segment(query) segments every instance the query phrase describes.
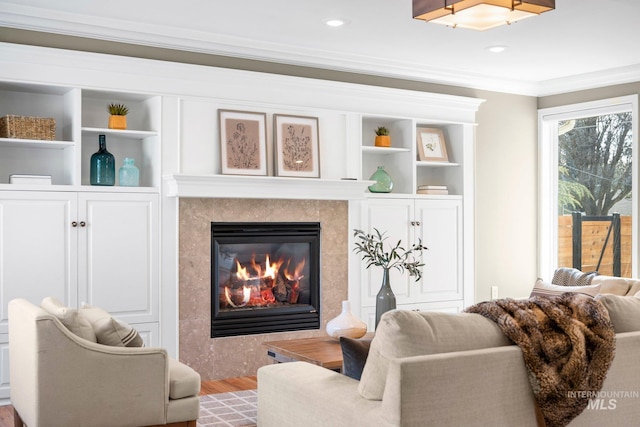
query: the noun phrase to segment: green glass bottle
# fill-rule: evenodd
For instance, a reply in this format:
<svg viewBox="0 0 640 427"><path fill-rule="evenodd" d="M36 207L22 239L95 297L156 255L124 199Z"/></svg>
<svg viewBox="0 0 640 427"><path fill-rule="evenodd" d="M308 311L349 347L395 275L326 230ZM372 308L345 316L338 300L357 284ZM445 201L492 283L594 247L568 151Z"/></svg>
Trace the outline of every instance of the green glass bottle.
<svg viewBox="0 0 640 427"><path fill-rule="evenodd" d="M115 159L113 155L107 151L106 144L106 135L99 135L99 150L91 156L90 167L90 185L107 186L115 186Z"/></svg>
<svg viewBox="0 0 640 427"><path fill-rule="evenodd" d="M384 170L384 166L378 166L376 172L369 179L373 181L376 181L376 183L368 187L369 191L373 193L388 193L392 191L393 187L393 181L389 174Z"/></svg>

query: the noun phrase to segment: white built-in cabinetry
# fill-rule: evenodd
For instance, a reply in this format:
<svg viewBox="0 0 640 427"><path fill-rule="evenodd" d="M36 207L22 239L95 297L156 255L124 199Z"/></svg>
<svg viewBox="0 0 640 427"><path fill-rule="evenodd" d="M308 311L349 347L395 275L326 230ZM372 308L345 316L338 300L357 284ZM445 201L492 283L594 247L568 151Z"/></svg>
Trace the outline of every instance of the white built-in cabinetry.
<svg viewBox="0 0 640 427"><path fill-rule="evenodd" d="M420 283L393 273L391 280L400 307L410 309L457 311L473 302L473 162L475 114L482 100L470 98L263 73L0 43L0 117L7 114L56 118L57 128L55 141L0 139L0 403L8 402L8 348L6 305L10 298L25 297L36 303L50 294L75 307L84 302L101 306L136 326L150 345L161 344L173 356L178 357L179 279L179 197L230 198L277 198L349 201L349 227L387 231L390 238L410 242L420 238L429 249L424 255L425 269ZM272 176L243 176L221 175L218 112L221 108L267 114L267 158L272 160L274 147L272 119L275 114L318 117L321 178L311 179ZM98 134L105 134L118 169L126 157L134 157L140 170L140 188L89 186L89 158L98 148ZM348 296L354 311L373 327L374 298L381 281L379 271L364 269L359 257L352 252L353 238L349 242ZM417 127L441 128L445 137L450 163L417 161ZM372 194L363 190L377 166L384 166L396 183L392 194ZM129 106L128 130L107 130L107 105L113 101ZM10 174L51 174L54 185L9 185ZM392 148L374 148L374 128L386 125L391 131ZM449 196L416 195L416 187L425 184L447 184Z"/></svg>
<svg viewBox="0 0 640 427"><path fill-rule="evenodd" d="M11 114L56 118L56 137L54 141L43 141L1 138L0 143L0 279L0 401L9 397L7 303L14 298L25 298L37 304L46 296L54 296L74 308L86 303L104 308L117 317L134 325L148 345L159 345L159 255L160 121L161 97L139 94L86 90L78 88L16 83L0 83L0 116ZM106 134L108 149L116 158L116 174L125 157L133 157L140 170L140 187L114 187L93 187L89 185L90 156L98 149L98 134ZM119 131L107 129L108 114L106 108L110 102L126 103L129 108L128 130ZM51 175L52 185L9 184L10 174Z"/></svg>
<svg viewBox="0 0 640 427"><path fill-rule="evenodd" d="M386 235L390 244L401 240L405 246L420 242L428 248L421 257L424 264L422 277L418 282L406 272L391 270L390 279L399 309L458 312L473 301L473 269L472 238L473 186L472 179L474 138L473 123L431 120L427 118L408 118L365 114L361 117L360 178L367 179L382 165L395 182L392 193L367 193L365 199L351 202L351 226L371 233L375 228ZM360 315L368 324L370 329L374 328L376 297L382 282L382 269L374 267L367 269L358 256L354 255L351 260L352 283L350 289L350 298L359 305ZM419 161L417 138L417 129L421 127L437 128L443 131L449 162ZM393 147L374 147L374 130L379 126L386 126L390 132ZM419 185L447 185L449 195L427 195L415 194Z"/></svg>

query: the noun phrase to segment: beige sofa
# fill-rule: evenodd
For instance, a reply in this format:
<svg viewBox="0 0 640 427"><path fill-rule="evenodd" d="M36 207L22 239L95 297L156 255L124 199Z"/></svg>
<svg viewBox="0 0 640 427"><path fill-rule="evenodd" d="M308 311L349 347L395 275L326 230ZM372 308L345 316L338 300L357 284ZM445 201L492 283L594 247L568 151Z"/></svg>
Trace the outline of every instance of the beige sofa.
<svg viewBox="0 0 640 427"><path fill-rule="evenodd" d="M126 347L137 339L135 330L122 333L127 325L112 318L93 319L100 328L94 330L89 323L78 317L77 310L51 305L48 311L23 299L16 299L9 302L9 337L11 400L16 416L16 427L23 423L30 427L64 426L103 427L168 425L195 427L199 412L200 375L189 367L170 358L164 348ZM117 337L123 339L123 343L108 345L96 341L112 340ZM84 339L75 333L86 334ZM100 309L90 308L94 314ZM63 325L63 321L73 329Z"/></svg>
<svg viewBox="0 0 640 427"><path fill-rule="evenodd" d="M258 370L258 426L263 427L326 426L338 427L433 426L537 426L533 395L520 348L510 343L503 335L495 323L477 314L465 313L456 315L394 311L386 314L378 329L360 382L344 375L303 362L288 363L265 366ZM571 422L571 426L636 425L640 417L640 370L637 365L640 352L640 299L633 296L640 291L640 281L599 276L596 283L607 292L626 296L608 295L601 300L610 311L617 311L611 320L618 319L615 356L598 399L593 399L590 406ZM378 366L380 357L371 355L385 346L390 349L382 369ZM417 342L415 333L429 336L429 343L422 349ZM386 323L396 325L396 329L386 329Z"/></svg>

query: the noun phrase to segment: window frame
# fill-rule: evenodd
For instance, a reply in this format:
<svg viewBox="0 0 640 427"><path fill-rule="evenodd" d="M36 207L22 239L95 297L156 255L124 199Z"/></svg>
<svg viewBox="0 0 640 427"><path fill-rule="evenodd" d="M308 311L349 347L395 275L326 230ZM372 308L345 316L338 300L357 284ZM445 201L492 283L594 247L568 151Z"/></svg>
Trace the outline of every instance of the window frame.
<svg viewBox="0 0 640 427"><path fill-rule="evenodd" d="M542 109L538 109L538 255L538 277L551 278L558 262L558 209L557 205L558 173L558 121L575 119L599 115L631 112L633 120L632 127L632 160L633 164L632 179L632 210L634 214L632 218L632 275L638 275L638 250L639 246L638 223L639 218L638 205L640 190L638 182L640 164L638 162L638 123L640 119L638 115L638 94Z"/></svg>

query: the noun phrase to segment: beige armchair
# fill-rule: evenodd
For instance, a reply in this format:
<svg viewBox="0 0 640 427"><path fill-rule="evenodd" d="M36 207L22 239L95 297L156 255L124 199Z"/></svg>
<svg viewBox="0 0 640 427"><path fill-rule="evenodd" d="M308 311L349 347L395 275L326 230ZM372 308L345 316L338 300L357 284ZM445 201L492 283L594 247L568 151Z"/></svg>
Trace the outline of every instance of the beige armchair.
<svg viewBox="0 0 640 427"><path fill-rule="evenodd" d="M41 308L23 299L16 299L9 302L9 338L11 401L15 411L15 426L42 427L110 427L129 426L133 427L161 425L195 427L199 412L200 376L189 367L169 357L164 349L158 348L108 346L78 337L64 326L59 319Z"/></svg>

